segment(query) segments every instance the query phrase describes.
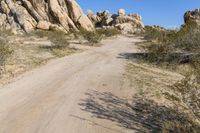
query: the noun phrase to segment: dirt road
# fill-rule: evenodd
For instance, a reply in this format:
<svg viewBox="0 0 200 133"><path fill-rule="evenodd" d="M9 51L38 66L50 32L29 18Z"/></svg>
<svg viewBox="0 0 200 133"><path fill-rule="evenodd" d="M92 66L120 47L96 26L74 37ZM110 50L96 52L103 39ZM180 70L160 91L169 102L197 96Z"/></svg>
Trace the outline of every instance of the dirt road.
<svg viewBox="0 0 200 133"><path fill-rule="evenodd" d="M127 60L123 58L119 58L120 54L134 52L135 48L134 42L136 42L140 40L131 36L131 38L125 37L119 37L112 39L103 41L103 46L90 49L84 52L65 57L57 60L52 60L46 65L24 74L20 79L10 84L0 88L0 133L128 133L133 131L119 125L113 121L102 118L93 117L92 113L84 109L91 103L83 104L89 95L95 94L97 97L99 93L107 92L104 95L111 93L121 97L125 97L134 91L123 77ZM105 111L101 109L100 112Z"/></svg>

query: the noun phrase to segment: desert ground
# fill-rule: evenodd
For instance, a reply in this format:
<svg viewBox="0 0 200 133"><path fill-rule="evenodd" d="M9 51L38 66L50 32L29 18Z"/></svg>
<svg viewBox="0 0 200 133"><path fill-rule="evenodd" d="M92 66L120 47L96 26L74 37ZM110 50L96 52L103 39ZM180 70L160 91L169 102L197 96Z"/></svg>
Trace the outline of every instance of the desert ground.
<svg viewBox="0 0 200 133"><path fill-rule="evenodd" d="M179 74L146 66L136 62L128 56L131 53L137 53L137 48L136 43L142 41L139 37L131 37L119 36L102 41L102 46L89 48L83 52L57 59L52 60L45 65L37 68L22 75L9 84L1 86L0 91L0 133L84 133L119 133L148 132L148 124L148 120L144 125L143 120L143 116L133 112L131 105L134 100L133 96L141 92L141 87L139 81L148 81L148 84L142 83L142 89L146 86L150 87L154 84L162 86L176 81L182 78Z"/></svg>

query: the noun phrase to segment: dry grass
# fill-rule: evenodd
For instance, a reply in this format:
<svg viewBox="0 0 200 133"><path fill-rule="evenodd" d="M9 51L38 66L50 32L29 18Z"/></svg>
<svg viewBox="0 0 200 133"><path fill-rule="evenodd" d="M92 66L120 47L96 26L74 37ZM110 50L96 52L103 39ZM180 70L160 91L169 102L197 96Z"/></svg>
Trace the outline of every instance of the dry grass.
<svg viewBox="0 0 200 133"><path fill-rule="evenodd" d="M200 27L193 22L189 22L184 25L178 30L167 30L163 28L158 27L154 28L150 27L146 27L146 31L144 37L147 41L140 45L142 50L146 51L146 55L141 59L144 61L150 63L149 65L153 64L157 66L162 69L164 66L172 68L174 73L178 72L184 75L182 79L175 82L171 82L174 77L171 77L171 81L169 80L167 75L163 77L159 77L159 82L152 81L153 77L151 77L147 89L143 91L146 97L151 94L150 99L154 99L156 101L155 95L159 95L160 99L156 99L160 102L162 100L161 104L165 106L171 103L172 107L168 106L168 108L173 108L177 107L179 111L184 112L189 116L187 122L182 123L182 122L178 120L170 121L165 122L162 128L162 133L168 133L172 132L183 133L187 132L196 133L200 130L200 102L200 91L200 58L199 54L200 42L199 35L200 37ZM169 82L167 86L162 86L159 84L165 84L165 81ZM140 76L149 77L143 73L144 74ZM145 84L145 80L141 82ZM153 83L155 87L151 87ZM150 89L152 91L146 91Z"/></svg>
<svg viewBox="0 0 200 133"><path fill-rule="evenodd" d="M16 36L6 34L3 34L5 39L8 40L7 42L2 49L1 55L2 54L4 54L6 59L4 72L2 74L1 72L0 84L3 84L7 82L14 77L15 77L21 74L38 66L43 65L49 60L52 59L61 57L75 53L77 51L76 49L72 49L68 47L69 43L68 42L69 38L66 34L60 33L54 34L56 33L44 31L37 31L34 33L32 33L28 35ZM11 53L10 52L9 48L13 50L12 54L5 55L7 54L4 53Z"/></svg>
<svg viewBox="0 0 200 133"><path fill-rule="evenodd" d="M157 115L153 114L155 119L157 119L153 121L164 119L166 119L162 121L162 126L159 131L154 132L171 133L185 133L189 132L194 133L198 133L200 128L199 121L200 123L199 114L199 105L200 97L199 92L200 88L192 83L194 82L187 82L190 80L183 78L185 77L177 73L162 69L163 68L153 66L153 65L145 63L134 63L132 62L127 65L126 73L125 77L130 80L130 85L138 90L138 92L135 96L140 98L144 100L151 101L149 106L154 106L153 103L158 105L164 109L169 111L163 118L159 114L165 110L160 110L157 107ZM171 112L173 116L173 118L176 114L172 112L176 108L176 112L184 113L187 116L185 120L178 118L183 118L177 113L175 118L173 120L168 120L165 118L170 118ZM136 99L132 100L136 102Z"/></svg>

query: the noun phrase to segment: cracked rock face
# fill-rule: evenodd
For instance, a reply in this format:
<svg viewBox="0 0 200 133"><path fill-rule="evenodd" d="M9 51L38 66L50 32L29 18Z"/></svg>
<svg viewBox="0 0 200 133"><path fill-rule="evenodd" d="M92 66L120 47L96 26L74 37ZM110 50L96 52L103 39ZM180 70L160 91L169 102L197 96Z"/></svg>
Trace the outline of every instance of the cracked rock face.
<svg viewBox="0 0 200 133"><path fill-rule="evenodd" d="M85 29L86 30L91 31L95 30L93 23L90 20L83 12L79 5L78 4L75 0L1 0L0 7L0 28L3 29L10 29L13 31L18 32L22 31L23 32L30 32L36 29L49 30L51 26L52 27L60 27L56 29L61 29L65 31L66 32L70 32L68 31L73 30L77 31L81 28Z"/></svg>

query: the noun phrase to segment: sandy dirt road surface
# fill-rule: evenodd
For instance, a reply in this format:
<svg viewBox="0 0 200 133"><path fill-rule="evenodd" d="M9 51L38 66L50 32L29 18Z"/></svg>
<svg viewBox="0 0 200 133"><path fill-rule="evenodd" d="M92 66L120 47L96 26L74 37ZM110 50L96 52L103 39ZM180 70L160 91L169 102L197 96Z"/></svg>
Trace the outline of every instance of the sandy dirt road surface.
<svg viewBox="0 0 200 133"><path fill-rule="evenodd" d="M134 89L130 87L128 81L124 80L123 76L127 62L127 60L123 58L119 58L121 54L126 53L135 52L135 43L141 40L135 37L124 37L120 36L113 39L104 40L101 47L92 48L81 53L76 54L59 59L51 61L46 65L26 73L19 79L11 83L0 88L0 133L132 133L134 130L129 130L113 121L102 118L94 117L92 113L87 111L86 108L90 108L90 101L86 99L90 96L91 100L102 93L106 95L110 93L122 97L134 94ZM97 111L105 113L103 109ZM93 105L92 109L96 109Z"/></svg>

